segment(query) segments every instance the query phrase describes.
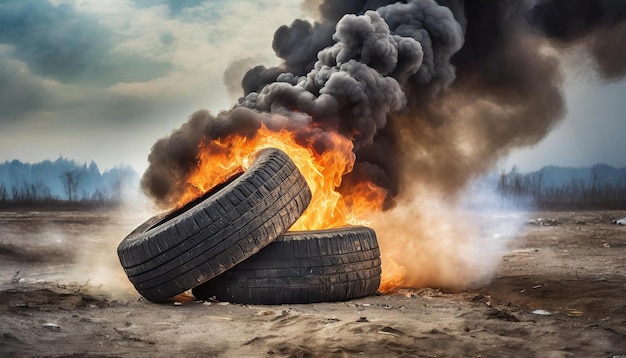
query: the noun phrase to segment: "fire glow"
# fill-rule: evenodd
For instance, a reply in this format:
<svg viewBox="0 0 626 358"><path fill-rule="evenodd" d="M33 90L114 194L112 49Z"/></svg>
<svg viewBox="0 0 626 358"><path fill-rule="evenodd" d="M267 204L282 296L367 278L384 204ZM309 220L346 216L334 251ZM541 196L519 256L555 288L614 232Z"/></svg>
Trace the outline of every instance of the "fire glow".
<svg viewBox="0 0 626 358"><path fill-rule="evenodd" d="M351 140L333 131L325 132L325 149L321 152L316 150L311 142L306 140L297 141L298 133L283 129L273 131L262 125L253 136L233 134L221 139L209 140L203 139L199 145L198 165L185 180L187 189L178 202L181 206L227 180L235 173L248 169L257 151L270 147L278 148L289 155L305 178L312 192L312 200L305 212L289 230L316 230L333 228L351 225L366 224L365 218L372 213L380 212L387 191L370 182L361 183L347 191L343 196L337 190L342 182L342 177L353 169L355 157Z"/></svg>
<svg viewBox="0 0 626 358"><path fill-rule="evenodd" d="M624 1L603 2L601 8L588 1L545 1L535 2L398 0L357 2L328 1L318 1L320 22L296 21L277 30L272 45L281 63L274 67L257 66L245 69L235 62L225 77L242 78L231 93L238 101L232 108L214 115L206 110L197 111L173 134L156 142L149 157L150 165L142 179L143 190L162 206L181 205L231 177L250 163L254 152L269 146L284 150L296 163L313 191L313 201L292 230L316 230L360 223L375 228L381 250L383 292L399 287L470 287L487 282L495 273L499 257L505 252L499 240L482 240L487 236L457 203L474 180L491 171L501 157L516 148L537 144L565 115L559 47L574 46L596 63L602 76L609 79L623 78L625 73L622 46L626 27L623 17Z"/></svg>

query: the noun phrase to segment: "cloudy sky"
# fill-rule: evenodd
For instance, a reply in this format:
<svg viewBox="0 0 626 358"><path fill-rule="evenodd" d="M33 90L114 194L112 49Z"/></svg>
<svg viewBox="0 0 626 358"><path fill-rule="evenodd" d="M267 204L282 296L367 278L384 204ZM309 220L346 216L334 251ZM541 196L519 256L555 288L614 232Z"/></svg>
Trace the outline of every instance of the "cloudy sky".
<svg viewBox="0 0 626 358"><path fill-rule="evenodd" d="M229 108L232 102L223 80L223 73L231 62L243 60L256 64L274 65L278 62L271 47L274 29L297 18L306 18L300 0L232 0L228 1L212 0L0 0L0 161L16 159L28 162L55 159L60 155L82 162L95 161L103 170L125 162L141 173L147 166L147 157L153 143L179 126L197 109L205 108L214 112ZM568 116L545 140L534 148L520 151L503 160L506 166L518 165L522 170L534 170L548 164L580 166L603 162L616 166L626 166L626 82L602 83L585 72L567 73L566 97L568 104Z"/></svg>

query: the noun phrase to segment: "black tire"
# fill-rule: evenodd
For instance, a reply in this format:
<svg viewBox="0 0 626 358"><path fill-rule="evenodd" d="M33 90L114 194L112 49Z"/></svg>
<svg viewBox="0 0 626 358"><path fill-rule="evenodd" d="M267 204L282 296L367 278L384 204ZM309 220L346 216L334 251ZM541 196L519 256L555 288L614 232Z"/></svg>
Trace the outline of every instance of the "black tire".
<svg viewBox="0 0 626 358"><path fill-rule="evenodd" d="M193 289L193 293L196 298L208 300L213 297L220 301L251 304L288 304L341 301L367 296L375 293L380 285L381 265L379 248L374 230L364 227L349 227L345 228L313 231L288 232L255 255L223 274Z"/></svg>
<svg viewBox="0 0 626 358"><path fill-rule="evenodd" d="M224 272L257 252L286 231L300 216L310 202L311 193L305 180L295 165L284 152L273 148L260 151L251 167L231 181L181 208L164 215L157 215L138 227L120 243L117 250L120 261L129 279L141 295L154 302L162 302L194 287Z"/></svg>

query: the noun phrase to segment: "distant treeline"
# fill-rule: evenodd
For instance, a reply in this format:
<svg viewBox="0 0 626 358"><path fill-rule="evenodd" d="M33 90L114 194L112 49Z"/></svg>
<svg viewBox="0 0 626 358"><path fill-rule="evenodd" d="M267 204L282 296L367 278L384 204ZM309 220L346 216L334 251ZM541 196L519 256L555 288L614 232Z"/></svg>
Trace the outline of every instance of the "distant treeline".
<svg viewBox="0 0 626 358"><path fill-rule="evenodd" d="M101 172L95 163L81 164L62 157L54 161L48 160L34 164L24 163L17 160L0 163L0 208L27 207L31 206L56 208L60 207L83 208L117 205L130 195L135 195L138 191L139 175L129 166L119 166ZM547 166L535 172L522 173L515 166L508 172L504 170L489 176L487 180L488 186L495 187L500 198L514 204L523 204L546 209L572 208L585 209L626 209L626 168L617 168L604 164L598 164L591 167L581 168L569 168L554 166Z"/></svg>
<svg viewBox="0 0 626 358"><path fill-rule="evenodd" d="M136 187L139 180L138 174L129 166L120 166L101 172L95 163L81 164L62 157L54 161L47 160L42 162L31 164L16 160L0 163L0 207L42 206L65 206L80 207L106 205L111 205L121 202L130 187Z"/></svg>
<svg viewBox="0 0 626 358"><path fill-rule="evenodd" d="M502 170L499 174L497 181L497 191L502 198L515 202L521 202L533 205L539 208L552 209L567 208L590 209L626 209L626 168L617 168L604 164L597 164L591 167L583 168L568 168L553 166L547 166L538 171L524 174L519 172L515 166L508 172Z"/></svg>

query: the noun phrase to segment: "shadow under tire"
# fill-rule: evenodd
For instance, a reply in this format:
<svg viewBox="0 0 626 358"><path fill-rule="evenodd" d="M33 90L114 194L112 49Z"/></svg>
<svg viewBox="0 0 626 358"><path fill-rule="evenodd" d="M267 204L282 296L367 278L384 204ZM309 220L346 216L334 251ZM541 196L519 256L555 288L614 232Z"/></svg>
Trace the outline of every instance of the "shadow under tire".
<svg viewBox="0 0 626 358"><path fill-rule="evenodd" d="M311 231L288 232L256 254L223 274L193 289L194 297L201 299L209 299L213 297L220 301L251 304L288 304L341 301L367 296L375 293L380 285L381 269L380 251L374 230L366 227L357 226L334 229Z"/></svg>
<svg viewBox="0 0 626 358"><path fill-rule="evenodd" d="M259 151L251 167L237 177L184 206L168 213L155 216L138 227L119 244L117 251L120 262L129 279L139 293L150 301L163 302L200 284L226 271L265 247L286 231L300 216L310 202L311 192L304 178L290 158L282 151L272 148Z"/></svg>

